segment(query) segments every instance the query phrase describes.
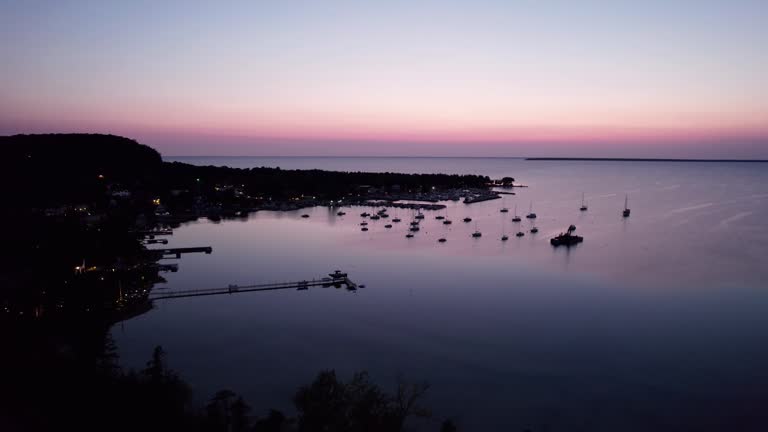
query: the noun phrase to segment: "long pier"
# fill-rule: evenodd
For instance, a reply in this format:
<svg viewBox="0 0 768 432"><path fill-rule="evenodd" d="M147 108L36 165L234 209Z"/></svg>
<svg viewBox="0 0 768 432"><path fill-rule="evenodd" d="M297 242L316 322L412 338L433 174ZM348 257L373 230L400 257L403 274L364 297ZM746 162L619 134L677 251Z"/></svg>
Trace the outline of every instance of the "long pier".
<svg viewBox="0 0 768 432"><path fill-rule="evenodd" d="M304 290L316 286L329 287L334 286L338 287L345 286L347 290L354 291L361 286L353 282L347 277L341 278L328 278L308 280L293 282L271 283L248 285L243 286L235 285L230 285L226 287L205 289L187 290L175 290L155 292L151 292L148 297L149 300L158 300L179 298L231 294L247 292L266 291L289 289Z"/></svg>
<svg viewBox="0 0 768 432"><path fill-rule="evenodd" d="M151 249L146 252L156 255L159 258L172 258L170 257L180 258L182 253L203 253L208 254L212 253L212 247L209 246L205 247L197 247L177 248L155 249Z"/></svg>

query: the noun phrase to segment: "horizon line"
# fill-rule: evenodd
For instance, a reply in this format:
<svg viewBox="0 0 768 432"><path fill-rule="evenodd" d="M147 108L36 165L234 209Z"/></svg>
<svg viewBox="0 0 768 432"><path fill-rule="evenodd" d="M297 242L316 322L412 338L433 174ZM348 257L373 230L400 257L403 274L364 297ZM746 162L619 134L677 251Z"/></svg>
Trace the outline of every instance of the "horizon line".
<svg viewBox="0 0 768 432"><path fill-rule="evenodd" d="M427 158L450 159L515 159L529 161L592 161L599 162L603 161L607 162L611 161L618 162L717 162L750 163L768 163L768 159L733 159L711 158L651 158L643 157L641 158L629 157L548 157L504 156L427 156L421 155L413 156L397 155L393 156L379 155L343 155L339 156L319 155L198 155L161 155L162 158L283 158L287 159L292 158L315 158L320 159L343 158L355 159L370 158L391 158L412 159Z"/></svg>

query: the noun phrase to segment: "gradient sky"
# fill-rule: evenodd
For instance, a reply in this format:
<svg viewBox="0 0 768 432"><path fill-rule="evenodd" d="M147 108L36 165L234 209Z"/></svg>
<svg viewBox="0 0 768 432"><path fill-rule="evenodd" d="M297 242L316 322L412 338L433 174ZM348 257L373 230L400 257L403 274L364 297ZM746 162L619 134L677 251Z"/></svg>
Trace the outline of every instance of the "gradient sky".
<svg viewBox="0 0 768 432"><path fill-rule="evenodd" d="M669 0L665 1L512 1L333 1L84 1L0 1L0 134L47 132L99 132L126 135L159 149L164 155L396 155L694 157L768 158L768 1Z"/></svg>

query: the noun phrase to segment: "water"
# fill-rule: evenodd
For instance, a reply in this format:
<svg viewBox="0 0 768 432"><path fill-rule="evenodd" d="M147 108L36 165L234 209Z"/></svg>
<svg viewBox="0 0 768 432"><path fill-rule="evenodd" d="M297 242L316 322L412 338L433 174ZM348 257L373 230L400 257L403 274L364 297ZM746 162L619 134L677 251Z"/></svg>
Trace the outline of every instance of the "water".
<svg viewBox="0 0 768 432"><path fill-rule="evenodd" d="M412 214L404 210L389 211L404 220L389 231L383 227L392 220L369 221L369 232L360 232L358 214L371 208L350 208L342 218L324 207L286 213L258 212L247 220L214 223L204 220L182 226L170 240L173 247L212 245L213 255L187 255L161 288L189 289L319 277L339 267L368 287L352 293L330 287L162 301L156 309L113 330L124 364L140 368L154 345L163 344L173 365L192 384L201 399L224 387L242 393L258 413L272 407L291 412L291 394L321 369L332 368L345 377L365 368L382 387L392 388L398 375L432 383L426 403L437 418L455 417L463 430L723 430L763 430L768 392L768 349L764 342L768 334L768 267L768 172L764 164L693 163L551 162L514 159L391 158L177 158L182 161L203 164L378 171L472 173L500 177L508 174L531 187L515 189L516 196L471 205L449 202L447 212L428 212L415 239L404 238ZM547 240L573 223L586 242L572 249L552 248ZM533 203L539 234L529 234L531 222L511 223L515 206L522 217ZM625 194L629 194L632 217L621 218ZM447 227L433 217L445 213L454 223ZM586 194L589 211L579 212L582 191ZM484 237L470 238L476 226ZM511 236L507 243L499 240L504 231ZM421 426L436 431L437 421ZM513 236L518 229L527 232L521 239ZM469 215L473 223L460 222Z"/></svg>

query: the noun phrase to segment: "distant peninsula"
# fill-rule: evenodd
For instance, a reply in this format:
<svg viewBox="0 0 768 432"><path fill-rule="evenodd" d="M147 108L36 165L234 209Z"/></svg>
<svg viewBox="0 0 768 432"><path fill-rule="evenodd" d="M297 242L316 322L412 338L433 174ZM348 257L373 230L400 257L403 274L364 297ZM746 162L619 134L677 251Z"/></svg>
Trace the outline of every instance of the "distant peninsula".
<svg viewBox="0 0 768 432"><path fill-rule="evenodd" d="M721 162L756 163L766 163L768 160L764 159L693 159L671 158L605 158L583 157L530 157L524 159L531 161L596 161L605 162L609 161L620 162Z"/></svg>

